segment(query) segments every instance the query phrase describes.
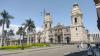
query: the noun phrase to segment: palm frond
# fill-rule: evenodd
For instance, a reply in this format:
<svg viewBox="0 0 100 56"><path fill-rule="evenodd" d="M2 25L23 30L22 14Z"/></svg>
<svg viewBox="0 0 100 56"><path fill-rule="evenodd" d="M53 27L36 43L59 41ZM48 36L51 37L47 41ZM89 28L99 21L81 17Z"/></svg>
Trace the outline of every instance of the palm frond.
<svg viewBox="0 0 100 56"><path fill-rule="evenodd" d="M6 23L6 27L9 28L10 22L10 20L7 20Z"/></svg>
<svg viewBox="0 0 100 56"><path fill-rule="evenodd" d="M2 20L3 22L0 21L0 23L5 24L6 24L6 27L9 28L10 23L10 19L13 19L14 17L10 15L9 14L5 9L4 11L2 11L0 15L1 15L3 19Z"/></svg>
<svg viewBox="0 0 100 56"><path fill-rule="evenodd" d="M26 27L24 28L28 30L26 31L33 31L33 30L35 27L34 21L32 19L31 21L31 17L30 19L26 20L24 24L22 24Z"/></svg>

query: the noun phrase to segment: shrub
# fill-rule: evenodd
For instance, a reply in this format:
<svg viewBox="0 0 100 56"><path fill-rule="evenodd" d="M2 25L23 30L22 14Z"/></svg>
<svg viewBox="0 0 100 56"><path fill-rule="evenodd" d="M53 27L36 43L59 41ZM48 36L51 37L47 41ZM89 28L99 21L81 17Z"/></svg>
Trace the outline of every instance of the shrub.
<svg viewBox="0 0 100 56"><path fill-rule="evenodd" d="M12 45L14 46L6 46L0 47L0 49L18 49L22 46L16 45Z"/></svg>
<svg viewBox="0 0 100 56"><path fill-rule="evenodd" d="M49 46L48 44L40 43L35 43L37 44L32 44L32 46L40 47Z"/></svg>
<svg viewBox="0 0 100 56"><path fill-rule="evenodd" d="M33 44L24 44L24 48L35 47L43 47L50 46L48 44L40 43L37 43ZM9 49L19 49L23 47L20 45L13 45L11 46L6 46L0 47L0 50Z"/></svg>

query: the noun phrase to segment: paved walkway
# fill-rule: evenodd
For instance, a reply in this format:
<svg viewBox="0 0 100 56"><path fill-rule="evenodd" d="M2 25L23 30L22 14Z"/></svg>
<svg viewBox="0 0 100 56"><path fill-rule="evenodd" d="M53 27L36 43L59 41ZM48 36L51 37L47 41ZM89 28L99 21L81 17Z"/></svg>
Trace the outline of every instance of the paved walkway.
<svg viewBox="0 0 100 56"><path fill-rule="evenodd" d="M22 50L6 50L8 51L4 50L0 51L0 56L62 56L70 54L77 52L81 52L77 47L76 45L63 45L65 46L60 45L58 46L47 47L39 48L33 48ZM82 54L84 53L80 54L80 55L84 55Z"/></svg>
<svg viewBox="0 0 100 56"><path fill-rule="evenodd" d="M61 46L53 46L49 47L34 47L22 50L21 49L13 50L0 50L0 55L5 55L12 54L16 54L26 52L35 51L44 50L56 48L63 47Z"/></svg>

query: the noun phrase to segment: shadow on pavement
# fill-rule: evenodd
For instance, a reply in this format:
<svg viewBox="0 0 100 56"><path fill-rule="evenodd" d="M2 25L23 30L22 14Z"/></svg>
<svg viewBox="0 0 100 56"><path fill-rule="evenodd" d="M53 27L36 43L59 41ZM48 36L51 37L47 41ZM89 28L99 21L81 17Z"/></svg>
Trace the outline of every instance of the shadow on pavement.
<svg viewBox="0 0 100 56"><path fill-rule="evenodd" d="M81 51L79 52L72 53L65 55L63 56L86 56L87 52L86 54L86 51Z"/></svg>

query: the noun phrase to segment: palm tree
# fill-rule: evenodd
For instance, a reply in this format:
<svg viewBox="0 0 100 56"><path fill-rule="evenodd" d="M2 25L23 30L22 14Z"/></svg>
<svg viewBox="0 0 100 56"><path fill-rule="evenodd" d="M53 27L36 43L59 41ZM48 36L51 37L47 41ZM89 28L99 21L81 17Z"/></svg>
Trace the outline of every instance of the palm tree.
<svg viewBox="0 0 100 56"><path fill-rule="evenodd" d="M28 44L32 43L31 40L32 40L31 33L34 33L35 29L35 26L34 21L30 20L32 19L27 19L29 20L25 20L27 21L23 24L25 29L27 30L28 35L27 42Z"/></svg>
<svg viewBox="0 0 100 56"><path fill-rule="evenodd" d="M23 28L21 27L19 27L18 31L15 33L18 35L20 35L20 46L21 44L21 37L23 32Z"/></svg>
<svg viewBox="0 0 100 56"><path fill-rule="evenodd" d="M5 26L4 28L5 24L7 29L8 28L9 28L10 23L10 19L12 19L14 18L10 15L8 13L5 9L4 11L0 13L0 14L2 18L1 20L0 18L0 26L2 26L2 34L1 41L1 45L4 46L4 36L5 38L4 34L4 30Z"/></svg>
<svg viewBox="0 0 100 56"><path fill-rule="evenodd" d="M7 44L7 40L6 42L7 38L7 30L4 30L4 34L5 38L4 36L5 41L4 42L6 46Z"/></svg>
<svg viewBox="0 0 100 56"><path fill-rule="evenodd" d="M7 33L7 37L8 37L6 41L7 42L7 46L10 44L9 39L12 38L10 37L15 35L13 30L11 28Z"/></svg>
<svg viewBox="0 0 100 56"><path fill-rule="evenodd" d="M20 26L22 27L19 27L18 31L15 33L20 35L20 45L22 45L22 48L20 49L24 50L24 37L26 34L24 27ZM22 40L21 38L22 35Z"/></svg>

